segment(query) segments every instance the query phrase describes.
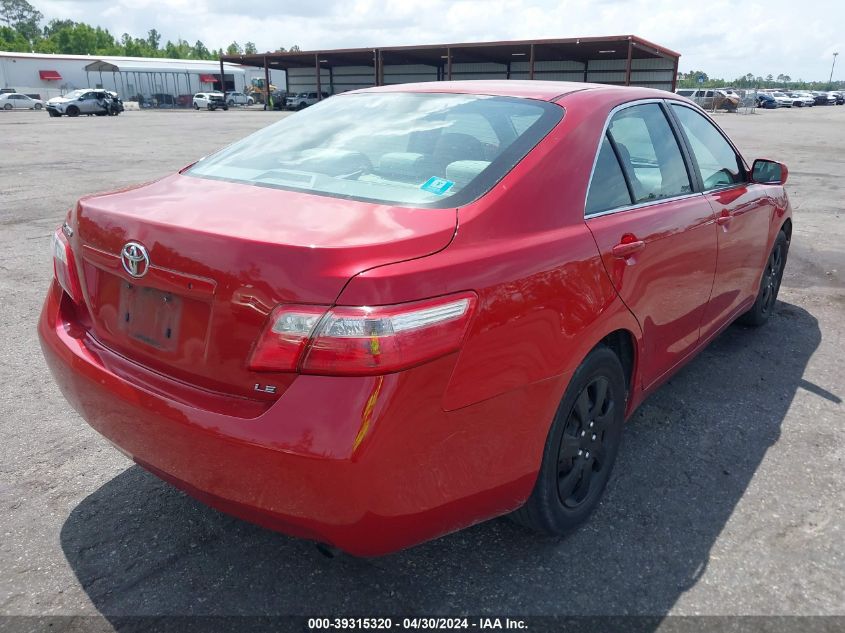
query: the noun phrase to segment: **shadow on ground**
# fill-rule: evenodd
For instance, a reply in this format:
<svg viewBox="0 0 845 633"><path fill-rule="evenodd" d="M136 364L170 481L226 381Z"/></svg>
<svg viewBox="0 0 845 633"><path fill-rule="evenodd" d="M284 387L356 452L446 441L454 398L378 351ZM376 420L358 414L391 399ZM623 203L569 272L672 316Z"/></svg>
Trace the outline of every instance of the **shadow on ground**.
<svg viewBox="0 0 845 633"><path fill-rule="evenodd" d="M311 544L261 529L206 508L137 467L130 468L87 497L71 512L60 535L64 553L96 608L120 630L126 615L259 615L498 614L545 615L666 614L682 593L695 585L708 565L710 551L771 445L778 441L782 423L797 389L807 389L828 398L840 398L803 380L805 366L822 339L816 319L802 308L780 302L777 316L761 330L733 326L639 409L628 426L617 466L603 503L587 525L565 540L533 536L505 519L491 521L395 555L372 560L323 558Z"/></svg>

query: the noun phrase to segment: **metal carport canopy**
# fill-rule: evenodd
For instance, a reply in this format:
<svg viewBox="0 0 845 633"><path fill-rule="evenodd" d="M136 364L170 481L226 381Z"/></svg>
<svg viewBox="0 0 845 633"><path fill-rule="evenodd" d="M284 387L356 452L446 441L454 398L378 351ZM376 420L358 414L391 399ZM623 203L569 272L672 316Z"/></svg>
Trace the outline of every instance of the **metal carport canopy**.
<svg viewBox="0 0 845 633"><path fill-rule="evenodd" d="M626 60L624 84L630 84L632 60L661 58L673 61L674 71L672 85L674 90L677 72L679 53L634 35L464 43L343 49L330 49L290 52L270 52L259 54L222 56L220 61L275 69L318 68L349 66L371 66L374 71L374 84L379 85L384 83L383 69L384 65L421 64L444 68L443 79L449 79L451 65L457 63L494 63L506 65L517 60L529 62L529 76L534 79L534 67L537 62L550 61L572 61L585 63L598 60Z"/></svg>

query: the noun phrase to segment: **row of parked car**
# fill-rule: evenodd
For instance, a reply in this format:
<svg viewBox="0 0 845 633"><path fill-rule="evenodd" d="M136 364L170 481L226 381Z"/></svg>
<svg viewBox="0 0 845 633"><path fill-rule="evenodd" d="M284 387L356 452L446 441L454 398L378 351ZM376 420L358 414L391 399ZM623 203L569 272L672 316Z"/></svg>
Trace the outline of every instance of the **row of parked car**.
<svg viewBox="0 0 845 633"><path fill-rule="evenodd" d="M203 109L214 110L218 108L225 110L234 105L250 105L254 103L253 97L240 93L232 93L228 92L224 95L219 92L204 92L193 95L192 105L196 110ZM289 94L283 91L277 91L270 94L274 110L300 110L316 103L320 98L317 92L306 92ZM322 92L322 99L328 98L330 93Z"/></svg>
<svg viewBox="0 0 845 633"><path fill-rule="evenodd" d="M845 105L845 91L802 91L788 92L772 90L758 91L757 102L758 107L770 109L782 107L812 107L816 105Z"/></svg>
<svg viewBox="0 0 845 633"><path fill-rule="evenodd" d="M679 89L675 92L694 101L705 110L719 110L734 111L741 107L758 107L768 109L784 107L811 107L817 105L845 105L845 91L782 91L773 89L751 90L738 90L730 88L715 88L711 89Z"/></svg>

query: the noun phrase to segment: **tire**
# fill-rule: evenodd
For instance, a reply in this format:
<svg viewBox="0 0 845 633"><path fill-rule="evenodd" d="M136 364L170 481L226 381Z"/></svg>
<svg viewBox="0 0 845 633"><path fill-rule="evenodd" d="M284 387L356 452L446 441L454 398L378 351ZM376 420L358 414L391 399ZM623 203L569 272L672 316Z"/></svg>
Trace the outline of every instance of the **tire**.
<svg viewBox="0 0 845 633"><path fill-rule="evenodd" d="M230 99L227 103L229 107L234 105L234 101Z"/></svg>
<svg viewBox="0 0 845 633"><path fill-rule="evenodd" d="M66 114L70 117L78 117L80 113L79 109L75 106L71 106L67 109Z"/></svg>
<svg viewBox="0 0 845 633"><path fill-rule="evenodd" d="M224 111L228 111L229 107L229 105L223 105L222 108Z"/></svg>
<svg viewBox="0 0 845 633"><path fill-rule="evenodd" d="M621 440L627 396L627 391L624 371L617 355L608 347L602 345L595 348L585 359L572 377L556 414L547 438L542 461L532 494L524 506L510 515L518 523L540 533L562 536L574 529L586 520L598 503L610 475Z"/></svg>
<svg viewBox="0 0 845 633"><path fill-rule="evenodd" d="M738 322L753 327L758 327L766 323L774 310L788 254L789 242L784 231L780 231L777 236L764 268L757 297L751 309L739 317Z"/></svg>
<svg viewBox="0 0 845 633"><path fill-rule="evenodd" d="M250 106L254 105L255 101L251 98L250 97L247 101L246 105L249 106Z"/></svg>
<svg viewBox="0 0 845 633"><path fill-rule="evenodd" d="M9 111L13 109L13 107L11 103L5 103L3 107L4 110Z"/></svg>
<svg viewBox="0 0 845 633"><path fill-rule="evenodd" d="M48 110L48 113L50 117L60 117L61 115L59 113L52 110Z"/></svg>
<svg viewBox="0 0 845 633"><path fill-rule="evenodd" d="M37 110L41 110L43 106L39 103L37 103L34 105L34 109Z"/></svg>
<svg viewBox="0 0 845 633"><path fill-rule="evenodd" d="M195 110L199 110L200 109L199 105L195 102L194 101L193 106Z"/></svg>

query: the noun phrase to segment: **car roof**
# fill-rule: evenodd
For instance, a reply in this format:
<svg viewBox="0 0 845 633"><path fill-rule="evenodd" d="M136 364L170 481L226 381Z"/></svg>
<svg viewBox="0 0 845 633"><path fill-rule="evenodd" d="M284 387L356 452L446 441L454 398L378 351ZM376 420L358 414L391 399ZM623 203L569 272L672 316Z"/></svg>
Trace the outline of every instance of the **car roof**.
<svg viewBox="0 0 845 633"><path fill-rule="evenodd" d="M547 101L555 101L565 96L577 93L600 91L615 92L624 91L632 98L667 98L675 93L656 89L576 82L533 80L468 80L466 81L442 81L389 85L349 91L344 94L354 94L375 92L384 93L409 92L420 93L453 93L526 98Z"/></svg>

